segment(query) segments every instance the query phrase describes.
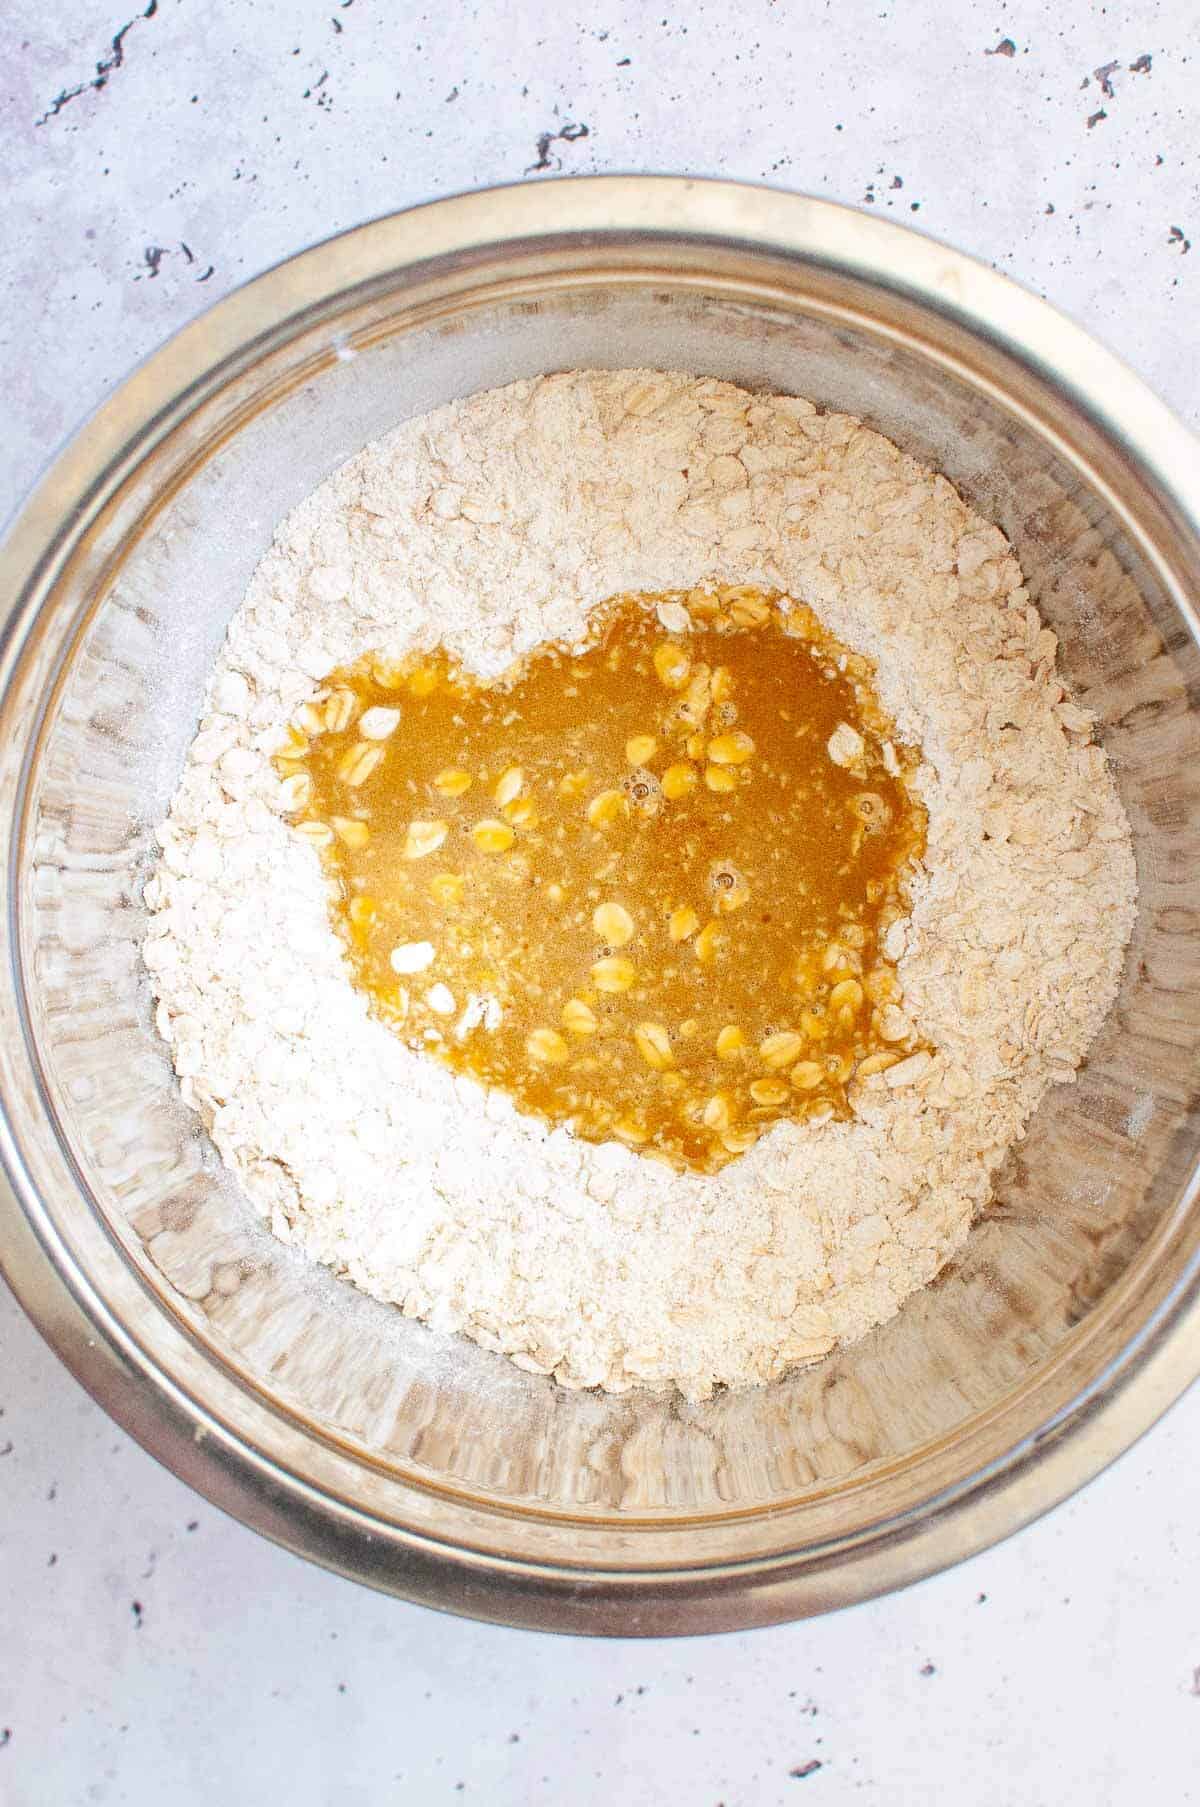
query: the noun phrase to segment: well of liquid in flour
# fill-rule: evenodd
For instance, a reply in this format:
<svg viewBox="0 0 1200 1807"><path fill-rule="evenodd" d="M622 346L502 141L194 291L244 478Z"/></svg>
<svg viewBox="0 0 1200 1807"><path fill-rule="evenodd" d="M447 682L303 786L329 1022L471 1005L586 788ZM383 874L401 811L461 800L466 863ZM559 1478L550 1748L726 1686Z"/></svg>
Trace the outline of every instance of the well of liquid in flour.
<svg viewBox="0 0 1200 1807"><path fill-rule="evenodd" d="M774 1120L850 1114L853 1077L884 1069L917 1045L882 937L906 907L906 884L924 849L925 816L908 783L920 759L898 743L873 691L870 664L838 645L803 605L751 588L618 598L596 613L584 648L541 647L494 684L481 684L440 653L392 666L373 659L334 674L296 718L278 758L299 833L319 849L331 884L331 911L356 982L400 1037L591 1141L615 1139L679 1166L712 1172L746 1150Z"/></svg>

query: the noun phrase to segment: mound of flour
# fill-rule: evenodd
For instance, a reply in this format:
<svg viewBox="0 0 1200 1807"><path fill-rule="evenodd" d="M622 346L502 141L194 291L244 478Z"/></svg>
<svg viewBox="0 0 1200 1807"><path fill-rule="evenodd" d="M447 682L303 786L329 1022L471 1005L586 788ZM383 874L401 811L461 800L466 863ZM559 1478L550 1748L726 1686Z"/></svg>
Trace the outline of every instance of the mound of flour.
<svg viewBox="0 0 1200 1807"><path fill-rule="evenodd" d="M681 374L571 372L476 395L404 426L354 457L283 522L230 627L145 893L152 914L144 952L184 1095L275 1234L435 1328L463 1333L570 1387L676 1386L689 1396L768 1379L863 1335L933 1277L963 1240L1004 1154L1051 1083L1069 1081L1114 999L1136 894L1129 830L1090 724L1055 675L1056 640L1031 606L1005 538L966 507L951 486L854 419ZM910 1013L932 1049L862 1086L855 1121L777 1126L719 1175L677 1174L620 1146L583 1144L403 1046L352 988L329 917L318 855L288 832L270 759L285 722L333 668L373 650L393 659L440 642L484 678L546 639L578 639L593 606L617 592L684 588L708 580L758 584L808 602L842 641L876 661L878 692L903 736L925 750L918 787L930 815L926 872L915 886L911 919L889 931Z"/></svg>

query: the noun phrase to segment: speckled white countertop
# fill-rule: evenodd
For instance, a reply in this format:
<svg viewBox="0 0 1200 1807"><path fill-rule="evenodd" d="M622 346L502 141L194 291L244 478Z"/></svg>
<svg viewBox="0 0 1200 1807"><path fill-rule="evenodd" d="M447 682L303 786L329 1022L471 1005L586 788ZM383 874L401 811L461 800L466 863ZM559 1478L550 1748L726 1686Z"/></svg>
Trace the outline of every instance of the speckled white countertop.
<svg viewBox="0 0 1200 1807"><path fill-rule="evenodd" d="M14 503L64 437L137 361L213 299L294 249L374 214L475 185L561 171L680 170L778 182L879 210L975 253L1043 291L1127 357L1194 425L1200 418L1200 177L1196 0L1141 0L1137 7L1045 0L982 9L944 0L744 0L737 6L602 0L594 7L418 5L392 0L125 0L60 0L0 17L0 139L8 198L0 241L1 513ZM742 1636L658 1644L569 1641L453 1621L373 1595L304 1565L226 1519L152 1462L85 1399L0 1289L0 1801L7 1807L182 1807L281 1799L296 1807L480 1801L491 1807L752 1807L779 1802L1065 1807L1200 1801L1200 1460L1200 1391L1079 1498L1000 1548L907 1593L815 1622Z"/></svg>

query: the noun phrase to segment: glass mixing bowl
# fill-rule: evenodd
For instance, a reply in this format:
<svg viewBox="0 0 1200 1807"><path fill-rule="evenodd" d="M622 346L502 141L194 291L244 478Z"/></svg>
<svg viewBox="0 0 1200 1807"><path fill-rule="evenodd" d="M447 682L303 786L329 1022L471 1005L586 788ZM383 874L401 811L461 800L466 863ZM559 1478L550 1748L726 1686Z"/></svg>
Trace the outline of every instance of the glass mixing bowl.
<svg viewBox="0 0 1200 1807"><path fill-rule="evenodd" d="M134 1435L201 1492L268 1535L348 1575L425 1603L521 1625L629 1635L733 1628L815 1612L926 1574L1011 1531L1086 1480L1144 1430L1200 1369L1200 1212L1195 1204L1200 1033L1200 665L1192 600L1200 591L1200 459L1195 441L1126 369L1044 304L967 258L874 218L768 190L669 179L619 178L539 184L471 195L374 223L301 255L223 301L138 371L61 456L4 543L0 758L8 896L0 986L0 1146L11 1187L0 1202L0 1255L18 1296L75 1374ZM668 366L792 392L859 415L948 476L1015 544L1074 687L1099 714L1136 840L1142 898L1120 999L1077 1082L1049 1093L959 1258L885 1328L786 1382L693 1405L671 1397L570 1394L465 1341L437 1336L291 1253L258 1225L179 1098L140 962L143 884L213 656L278 518L369 438L452 397L542 371L587 366Z"/></svg>

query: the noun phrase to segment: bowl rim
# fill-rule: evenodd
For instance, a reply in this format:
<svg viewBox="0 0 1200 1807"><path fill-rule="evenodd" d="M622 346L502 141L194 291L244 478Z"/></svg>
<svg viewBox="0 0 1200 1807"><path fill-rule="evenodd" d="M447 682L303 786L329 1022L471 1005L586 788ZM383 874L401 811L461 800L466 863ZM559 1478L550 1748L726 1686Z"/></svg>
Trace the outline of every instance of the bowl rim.
<svg viewBox="0 0 1200 1807"><path fill-rule="evenodd" d="M731 1629L793 1618L889 1591L981 1550L1062 1500L1137 1440L1200 1372L1200 1237L1193 1208L1200 1185L1197 1168L1135 1266L1177 1246L1177 1277L1140 1322L1120 1281L1099 1308L1131 1318L1118 1358L1087 1371L1088 1318L1060 1362L1080 1374L1066 1405L957 1484L849 1539L779 1547L771 1556L635 1567L509 1556L376 1516L267 1455L167 1372L143 1339L114 1313L40 1196L23 1150L8 1065L0 1071L0 1270L37 1328L96 1400L151 1453L214 1503L286 1546L348 1576L445 1610L532 1628L640 1636ZM569 177L474 191L379 218L298 253L221 299L157 351L102 405L51 465L0 541L0 588L13 602L0 631L0 724L26 642L73 533L158 436L260 351L364 289L420 268L461 268L522 244L533 246L695 244L763 252L789 266L829 272L889 293L986 341L1069 397L1108 445L1146 474L1166 513L1200 544L1200 444L1128 367L1049 305L990 268L913 230L847 207L767 187L672 176ZM21 987L10 905L0 989ZM19 843L6 794L5 862L10 881ZM1169 567L1162 572L1198 642L1197 621ZM779 1509L781 1529L803 1502Z"/></svg>

